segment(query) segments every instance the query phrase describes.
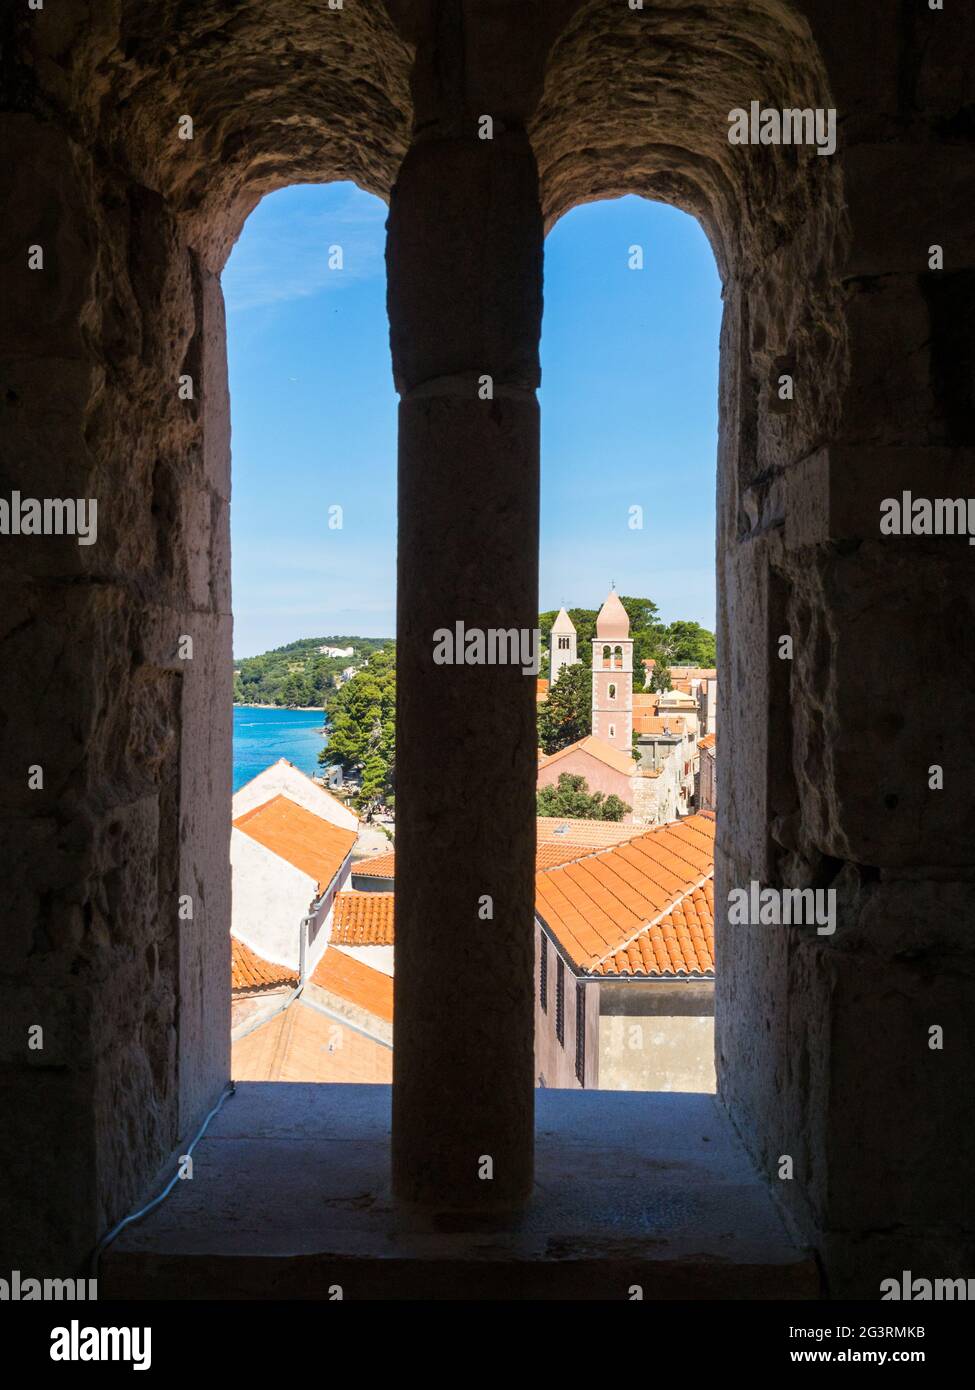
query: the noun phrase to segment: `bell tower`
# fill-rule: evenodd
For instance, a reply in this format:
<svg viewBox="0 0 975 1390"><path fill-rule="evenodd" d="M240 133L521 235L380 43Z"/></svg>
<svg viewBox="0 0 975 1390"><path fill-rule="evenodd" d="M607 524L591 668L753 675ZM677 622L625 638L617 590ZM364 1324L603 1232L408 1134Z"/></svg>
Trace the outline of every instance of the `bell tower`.
<svg viewBox="0 0 975 1390"><path fill-rule="evenodd" d="M632 757L633 706L632 699L632 674L633 642L629 634L629 618L615 590L611 590L598 615L593 643L592 684L592 733Z"/></svg>
<svg viewBox="0 0 975 1390"><path fill-rule="evenodd" d="M577 631L563 606L553 623L550 639L550 684L554 685L562 669L566 666L576 664L579 659L577 653Z"/></svg>

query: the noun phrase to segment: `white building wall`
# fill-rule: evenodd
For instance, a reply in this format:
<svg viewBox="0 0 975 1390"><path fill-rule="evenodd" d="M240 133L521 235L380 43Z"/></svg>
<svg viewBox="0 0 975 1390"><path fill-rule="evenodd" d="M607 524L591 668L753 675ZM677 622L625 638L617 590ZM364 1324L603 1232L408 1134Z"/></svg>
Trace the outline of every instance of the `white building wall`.
<svg viewBox="0 0 975 1390"><path fill-rule="evenodd" d="M318 896L318 885L313 878L281 858L239 829L232 828L230 851L232 878L232 933L265 960L286 966L297 973L300 963L300 942L301 922ZM335 894L347 885L351 870L350 854L309 925L306 969L309 974L323 955L330 936Z"/></svg>
<svg viewBox="0 0 975 1390"><path fill-rule="evenodd" d="M245 813L281 794L328 822L342 828L358 831L359 823L355 814L292 764L283 759L279 759L238 790L232 797L232 816L235 820Z"/></svg>

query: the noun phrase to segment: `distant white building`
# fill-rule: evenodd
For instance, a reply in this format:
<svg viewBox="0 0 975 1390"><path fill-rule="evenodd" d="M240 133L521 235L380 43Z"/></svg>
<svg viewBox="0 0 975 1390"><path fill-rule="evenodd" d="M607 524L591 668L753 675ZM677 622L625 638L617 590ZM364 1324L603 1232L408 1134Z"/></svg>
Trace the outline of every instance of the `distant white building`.
<svg viewBox="0 0 975 1390"><path fill-rule="evenodd" d="M354 647L341 648L327 645L324 645L317 648L317 653L323 655L335 658L342 658L354 655Z"/></svg>
<svg viewBox="0 0 975 1390"><path fill-rule="evenodd" d="M299 971L302 934L306 942L306 971L313 971L329 941L335 896L348 882L359 823L352 811L286 760L280 759L239 790L233 798L231 846L232 890L232 935L264 961Z"/></svg>
<svg viewBox="0 0 975 1390"><path fill-rule="evenodd" d="M342 670L341 674L341 678L343 681L347 681L357 674L357 668L350 666Z"/></svg>

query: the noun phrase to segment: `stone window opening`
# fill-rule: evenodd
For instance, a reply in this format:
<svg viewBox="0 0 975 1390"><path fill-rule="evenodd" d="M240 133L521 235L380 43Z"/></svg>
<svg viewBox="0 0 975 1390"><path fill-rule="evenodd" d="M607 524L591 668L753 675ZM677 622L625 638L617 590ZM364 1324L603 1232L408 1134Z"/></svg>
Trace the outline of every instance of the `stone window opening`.
<svg viewBox="0 0 975 1390"><path fill-rule="evenodd" d="M348 178L390 200L390 331L400 403L399 656L401 762L397 841L397 1070L392 1091L392 1167L397 1198L427 1210L516 1210L530 1199L533 1167L532 952L534 689L504 671L432 670L429 635L462 604L471 624L532 629L537 621L537 358L543 233L575 204L630 192L672 203L700 218L724 282L718 472L719 661L723 718L735 755L722 761L716 903L737 883L834 885L843 921L834 942L793 931L726 951L717 983L716 1048L721 1105L837 1290L876 1299L878 1273L925 1266L930 1231L952 1267L944 1212L965 1201L957 1144L965 1053L907 1053L926 1021L922 996L964 1017L945 971L919 969L955 950L968 808L899 779L920 724L952 706L955 672L942 701L898 688L881 749L842 734L902 658L905 626L938 631L943 605L964 605L971 582L942 547L910 554L877 545L876 508L896 472L956 468L970 412L953 344L968 306L968 264L933 284L923 253L934 234L914 208L939 208L938 241L961 248L968 229L938 180L969 98L942 78L960 8L876 33L846 0L629 6L579 0L524 24L516 7L463 6L456 24L426 25L422 5L346 5L339 38L319 6L292 7L287 45L306 61L286 68L262 6L182 6L178 30L168 12L117 6L94 42L19 23L11 40L24 74L16 111L4 113L5 149L33 172L11 212L12 243L30 247L47 217L56 219L60 273L16 282L3 316L10 336L9 455L56 488L64 458L119 508L104 546L14 555L25 618L8 636L9 710L66 740L63 773L39 806L12 799L13 861L29 883L9 969L12 1009L50 1000L57 1010L58 1054L13 1064L8 1145L31 1158L18 1220L32 1241L21 1268L72 1266L129 1210L183 1136L192 1135L229 1077L229 803L232 652L229 594L229 424L220 269L247 213L263 193L291 182ZM754 97L773 107L840 108L842 136L835 158L804 149L729 145L726 107ZM80 1141L71 1169L36 1141L31 1101L42 1083L47 1116ZM490 887L496 905L489 955L471 907ZM801 1155L799 1181L778 1183L775 1162L786 1144ZM938 728L965 767L963 718ZM155 1277L130 1246L115 1276ZM472 1174L469 1153L496 1157L492 1186ZM491 141L475 135L477 113L503 110ZM772 397L777 366L793 364L793 392ZM188 624L197 638L193 663L172 656ZM429 874L430 837L457 872ZM186 892L205 909L178 922L173 904ZM483 831L473 843L462 821L473 796ZM475 724L480 734L461 759L444 758ZM892 1133L881 1114L894 1103L911 1120ZM181 109L195 113L191 142L174 134ZM57 411L36 385L63 376ZM36 633L49 633L52 663L35 659ZM795 659L779 660L776 643L795 635ZM193 399L177 400L180 376L193 378ZM888 196L904 218L875 218ZM917 25L944 26L929 43Z"/></svg>

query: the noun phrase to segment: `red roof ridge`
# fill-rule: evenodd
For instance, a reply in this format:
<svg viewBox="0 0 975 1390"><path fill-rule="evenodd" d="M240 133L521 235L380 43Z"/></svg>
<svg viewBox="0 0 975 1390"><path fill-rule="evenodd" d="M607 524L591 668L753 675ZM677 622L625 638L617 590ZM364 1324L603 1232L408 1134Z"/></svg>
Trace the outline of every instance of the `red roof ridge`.
<svg viewBox="0 0 975 1390"><path fill-rule="evenodd" d="M619 945L609 950L601 957L592 959L589 969L591 972L620 952L624 951L643 934L655 926L659 925L663 919L673 913L690 896L696 891L703 888L706 883L714 877L713 865L711 870L680 894L655 917L641 927Z"/></svg>

